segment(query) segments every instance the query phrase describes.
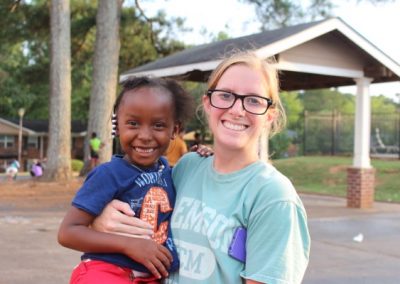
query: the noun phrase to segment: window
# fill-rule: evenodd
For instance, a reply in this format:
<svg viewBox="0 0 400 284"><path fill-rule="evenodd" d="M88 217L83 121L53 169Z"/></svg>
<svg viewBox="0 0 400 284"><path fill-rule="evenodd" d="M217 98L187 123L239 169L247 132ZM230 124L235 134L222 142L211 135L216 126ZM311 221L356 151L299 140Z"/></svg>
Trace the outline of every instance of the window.
<svg viewBox="0 0 400 284"><path fill-rule="evenodd" d="M0 147L5 148L13 148L15 145L15 136L7 135L0 135Z"/></svg>
<svg viewBox="0 0 400 284"><path fill-rule="evenodd" d="M38 144L39 137L37 136L28 136L27 143L28 148L34 148L38 149L39 147L39 142Z"/></svg>

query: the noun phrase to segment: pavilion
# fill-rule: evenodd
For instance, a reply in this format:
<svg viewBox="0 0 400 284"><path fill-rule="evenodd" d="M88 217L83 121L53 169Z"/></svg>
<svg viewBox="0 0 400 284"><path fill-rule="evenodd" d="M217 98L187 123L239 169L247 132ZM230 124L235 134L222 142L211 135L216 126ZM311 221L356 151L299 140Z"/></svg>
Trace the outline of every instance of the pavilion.
<svg viewBox="0 0 400 284"><path fill-rule="evenodd" d="M324 20L288 27L196 46L124 72L119 79L123 80L128 77L144 75L173 78L183 80L205 82L213 69L218 65L224 55L234 50L243 50L252 49L263 58L273 57L280 72L280 86L283 91L315 89L357 85L353 166L348 168L348 178L347 203L349 207L368 208L373 206L375 170L371 167L370 156L370 121L371 113L369 89L371 83L376 83L400 81L400 65L338 17ZM267 141L261 149L261 157L267 157Z"/></svg>

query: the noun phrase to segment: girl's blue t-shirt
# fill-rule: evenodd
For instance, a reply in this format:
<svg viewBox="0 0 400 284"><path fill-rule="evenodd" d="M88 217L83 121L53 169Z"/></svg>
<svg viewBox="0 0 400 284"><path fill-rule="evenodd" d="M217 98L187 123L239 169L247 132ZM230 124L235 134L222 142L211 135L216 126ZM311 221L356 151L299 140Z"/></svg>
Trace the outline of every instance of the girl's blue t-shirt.
<svg viewBox="0 0 400 284"><path fill-rule="evenodd" d="M163 157L159 159L165 168L160 172L158 167L144 171L132 165L120 156L114 156L111 161L100 165L90 172L83 185L77 193L72 202L72 205L94 216L100 215L105 206L114 199L120 200L129 204L137 216L153 225L154 223L154 238L158 243L162 244L169 249L173 257L173 261L171 265L170 271L174 271L179 267L179 263L176 248L173 242L170 227L170 220L175 204L176 194L171 177L171 169L166 161ZM91 259L100 260L118 265L119 266L143 272L149 272L146 267L139 263L122 254L100 253L83 253L82 259Z"/></svg>

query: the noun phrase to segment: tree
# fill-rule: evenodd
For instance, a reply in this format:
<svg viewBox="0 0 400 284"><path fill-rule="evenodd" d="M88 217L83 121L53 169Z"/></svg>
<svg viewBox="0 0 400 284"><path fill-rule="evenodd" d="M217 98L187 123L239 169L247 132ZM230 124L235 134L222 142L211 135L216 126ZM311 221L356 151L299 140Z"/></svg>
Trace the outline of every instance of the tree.
<svg viewBox="0 0 400 284"><path fill-rule="evenodd" d="M203 112L202 103L202 98L207 87L204 83L192 82L186 81L188 82L182 82L183 87L194 97L195 105L199 106L196 108L194 117L191 120L186 126L186 131L195 131L200 133L201 138L204 143L204 139L210 134L207 132L208 128L206 118Z"/></svg>
<svg viewBox="0 0 400 284"><path fill-rule="evenodd" d="M49 113L49 86L48 77L50 65L50 28L49 1L45 0L18 1L12 0L1 0L0 5L0 67L0 116L5 117L18 117L16 110L22 107L26 109L26 118L47 120ZM135 7L123 6L121 13L120 35L121 47L119 55L119 70L126 70L147 63L153 60L184 48L184 44L175 40L174 34L182 29L183 23L181 19L166 19L165 13L160 13L152 19L152 26L143 18ZM71 66L72 70L71 79L72 83L71 104L71 111L73 120L87 121L88 117L93 70L93 61L96 33L96 18L98 1L70 0L71 26Z"/></svg>
<svg viewBox="0 0 400 284"><path fill-rule="evenodd" d="M118 78L118 57L120 57L120 35L119 31L122 6L122 0L112 1L100 0L96 20L96 35L93 76L89 112L89 116L88 135L86 143L88 145L89 135L95 131L105 145L100 154L100 163L110 160L112 152L111 129L111 116L113 103L115 100L116 89ZM139 5L138 1L135 1L135 9L128 8L123 15L123 19L124 23L134 21L134 29L131 25L122 30L124 35L131 34L124 42L133 48L125 48L126 51L138 50L134 54L128 53L132 58L125 58L128 60L120 60L120 64L125 64L132 61L135 56L139 56L138 61L144 63L143 60L149 57L149 61L183 48L182 44L173 40L159 37L161 31L160 26L171 26L165 21L165 17L162 13L157 17L149 20L144 14ZM85 158L89 153L89 147L85 147ZM144 18L144 23L140 18ZM125 51L122 56L126 55Z"/></svg>
<svg viewBox="0 0 400 284"><path fill-rule="evenodd" d="M281 99L283 106L284 106L287 117L287 128L292 130L296 130L301 127L300 121L303 114L304 108L303 101L300 96L298 92L290 92L282 91L280 94Z"/></svg>
<svg viewBox="0 0 400 284"><path fill-rule="evenodd" d="M120 45L119 33L120 19L122 0L108 1L110 0L99 0L98 5L98 10L96 20L96 35L95 50L93 68L93 78L91 92L89 111L88 134L88 140L92 132L96 132L98 136L105 146L100 153L100 162L108 161L111 157L112 152L111 129L111 119L112 107L114 102L117 89L118 75L118 65ZM88 147L86 147L86 152L85 157L88 157Z"/></svg>
<svg viewBox="0 0 400 284"><path fill-rule="evenodd" d="M45 176L47 179L59 181L69 180L72 176L71 163L71 82L70 19L70 4L69 0L52 0L50 8L51 48L50 81L50 103L49 126L49 143L47 153L47 166Z"/></svg>
<svg viewBox="0 0 400 284"><path fill-rule="evenodd" d="M33 0L34 4L30 5L26 4L25 1L17 1L5 0L0 3L0 50L0 115L8 117L17 116L16 110L22 107L26 109L26 118L39 116L38 109L42 109L45 105L46 113L46 118L48 115L48 100L49 86L48 82L49 64L48 41L49 43L49 11L47 2L42 0Z"/></svg>
<svg viewBox="0 0 400 284"><path fill-rule="evenodd" d="M315 90L308 90L301 94L304 104L304 109L308 111L315 112L319 112L330 113L335 110L339 111L343 113L354 113L355 108L355 104L354 95L348 94L343 94L335 90L325 89L319 89Z"/></svg>
<svg viewBox="0 0 400 284"><path fill-rule="evenodd" d="M395 103L392 99L388 98L383 95L378 95L380 96L375 96L371 97L371 107L372 113L388 114L392 114L396 113L397 108Z"/></svg>
<svg viewBox="0 0 400 284"><path fill-rule="evenodd" d="M276 28L283 27L299 23L299 21L304 22L314 20L318 17L328 17L332 8L332 3L328 0L316 0L306 1L310 4L306 7L304 5L304 1L280 0L239 0L241 1L255 6L256 15L260 22L261 26L261 30L270 30Z"/></svg>
<svg viewBox="0 0 400 284"><path fill-rule="evenodd" d="M317 20L319 18L326 18L331 16L331 11L334 6L333 1L327 0L294 1L292 0L240 0L241 2L248 3L255 6L256 13L261 25L261 30L270 30L276 28ZM395 0L363 0L374 4L379 3L392 2ZM362 0L357 0L357 2L362 2Z"/></svg>

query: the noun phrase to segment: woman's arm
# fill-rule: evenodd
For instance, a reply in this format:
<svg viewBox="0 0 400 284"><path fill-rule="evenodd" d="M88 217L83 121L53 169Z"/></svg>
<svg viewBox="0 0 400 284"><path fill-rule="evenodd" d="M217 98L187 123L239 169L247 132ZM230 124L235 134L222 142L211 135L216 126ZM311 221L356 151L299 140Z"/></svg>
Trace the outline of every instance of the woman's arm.
<svg viewBox="0 0 400 284"><path fill-rule="evenodd" d="M149 269L150 272L157 277L166 276L168 275L167 269L172 261L172 257L169 251L165 247L154 242L155 241L139 238L129 238L125 236L115 235L93 230L88 226L93 222L94 217L84 211L72 206L68 211L61 224L58 234L58 240L60 244L66 247L84 252L103 253L121 253L142 264Z"/></svg>
<svg viewBox="0 0 400 284"><path fill-rule="evenodd" d="M130 206L126 203L119 200L113 200L106 206L100 215L96 217L91 225L92 228L97 231L121 235L131 237L138 238L145 238L149 239L153 233L153 226L148 223L143 221L138 218L133 218L134 213Z"/></svg>
<svg viewBox="0 0 400 284"><path fill-rule="evenodd" d="M291 201L279 201L271 204L261 211L254 213L248 226L248 230L246 242L246 267L243 277L250 278L264 282L264 279L279 279L283 282L292 283L301 283L303 277L308 264L310 245L310 239L307 224L307 220L304 209L301 205Z"/></svg>

